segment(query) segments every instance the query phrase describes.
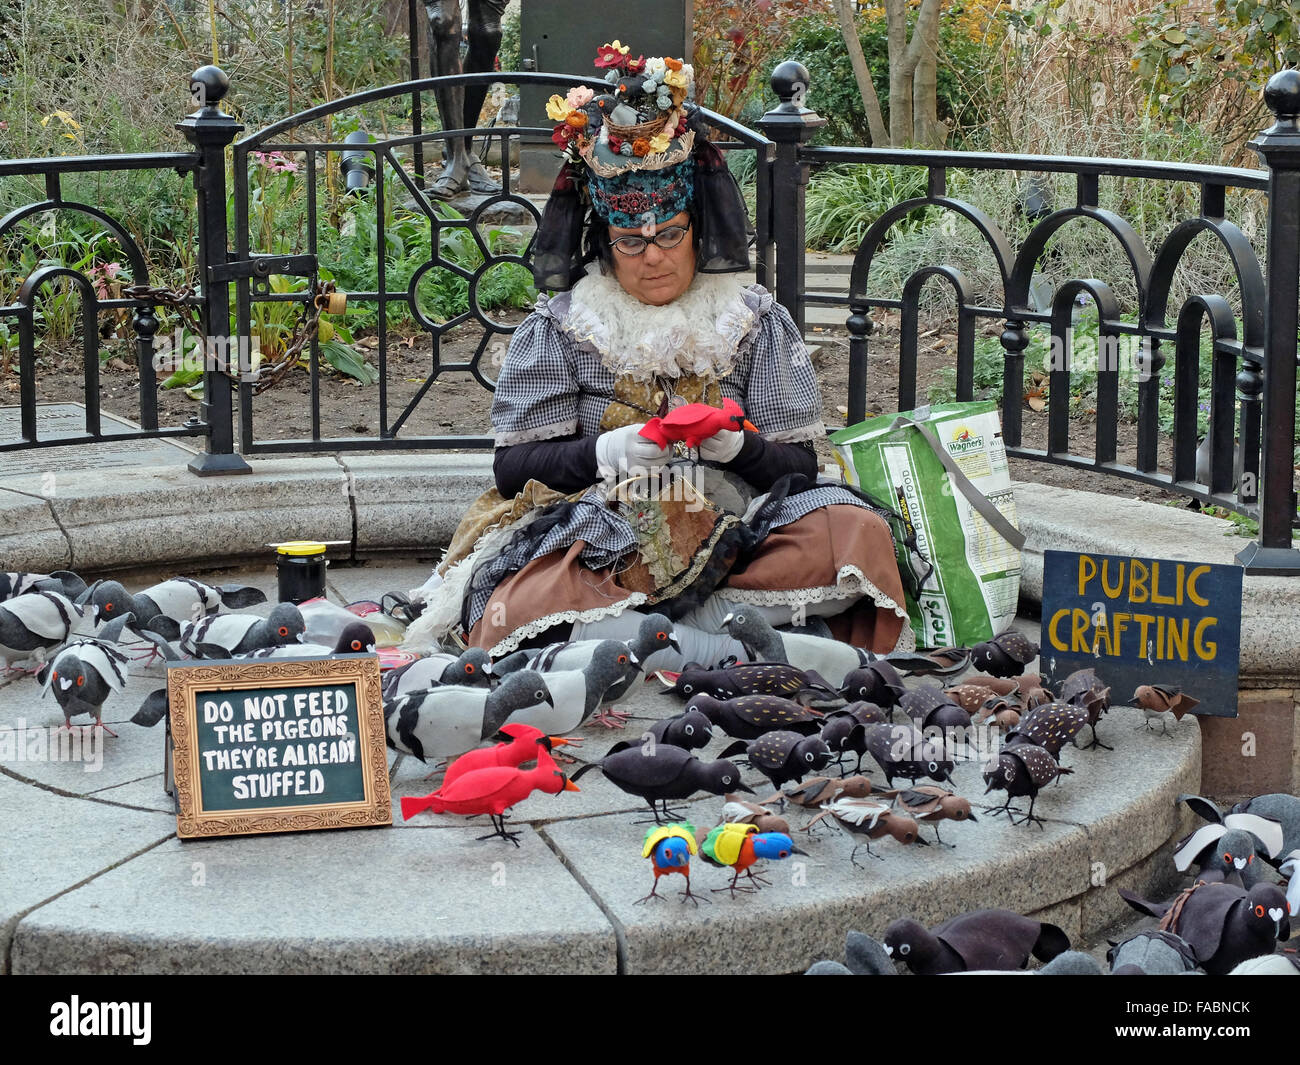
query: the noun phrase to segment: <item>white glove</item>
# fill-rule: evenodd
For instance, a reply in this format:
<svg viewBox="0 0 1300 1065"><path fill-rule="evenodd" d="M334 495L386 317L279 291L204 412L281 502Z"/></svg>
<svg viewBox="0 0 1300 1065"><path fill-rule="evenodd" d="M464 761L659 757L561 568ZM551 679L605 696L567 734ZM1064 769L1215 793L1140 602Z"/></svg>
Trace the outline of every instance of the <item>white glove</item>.
<svg viewBox="0 0 1300 1065"><path fill-rule="evenodd" d="M596 454L599 475L604 479L625 477L650 472L666 464L672 455L671 451L660 447L651 440L638 435L644 423L638 423L602 433L597 439Z"/></svg>
<svg viewBox="0 0 1300 1065"><path fill-rule="evenodd" d="M701 459L707 461L725 465L734 459L742 449L744 442L744 431L723 429L700 442L698 450Z"/></svg>

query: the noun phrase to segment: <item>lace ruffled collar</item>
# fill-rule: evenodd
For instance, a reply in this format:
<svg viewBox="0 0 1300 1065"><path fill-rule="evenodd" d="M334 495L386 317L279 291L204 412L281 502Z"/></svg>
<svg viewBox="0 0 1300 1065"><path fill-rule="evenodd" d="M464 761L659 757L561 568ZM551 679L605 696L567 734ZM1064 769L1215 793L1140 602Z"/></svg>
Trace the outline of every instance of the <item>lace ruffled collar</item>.
<svg viewBox="0 0 1300 1065"><path fill-rule="evenodd" d="M673 303L660 307L643 304L623 289L616 279L593 270L568 291L539 301L538 309L555 320L559 329L584 348L599 353L602 363L616 375L648 380L656 376L676 377L686 374L726 377L732 370L738 355L746 350L763 314L771 307L771 295L750 287L736 274L698 274L687 291Z"/></svg>

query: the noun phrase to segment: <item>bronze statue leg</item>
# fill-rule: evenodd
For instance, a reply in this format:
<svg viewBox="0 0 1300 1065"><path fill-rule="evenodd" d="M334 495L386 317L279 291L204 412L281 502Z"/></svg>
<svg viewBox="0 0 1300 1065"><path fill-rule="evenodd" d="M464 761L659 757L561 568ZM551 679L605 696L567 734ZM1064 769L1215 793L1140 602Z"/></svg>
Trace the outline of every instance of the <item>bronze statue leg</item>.
<svg viewBox="0 0 1300 1065"><path fill-rule="evenodd" d="M462 73L459 48L463 28L458 0L424 0L428 21L430 44L430 74L435 77ZM449 199L469 189L482 193L496 192L499 187L471 152L466 138L444 140L444 169L428 190L437 197ZM501 20L507 0L470 0L469 11L467 72L475 73L492 70L502 35ZM486 96L486 86L441 87L435 94L443 129L472 128L478 125L478 116Z"/></svg>
<svg viewBox="0 0 1300 1065"><path fill-rule="evenodd" d="M502 19L508 0L469 0L468 51L465 63L465 71L474 73L489 71L494 68L502 37ZM471 151L469 157L470 165L467 178L471 191L481 194L490 194L499 191L499 186ZM464 128L473 128L477 126L487 91L487 85L465 86Z"/></svg>

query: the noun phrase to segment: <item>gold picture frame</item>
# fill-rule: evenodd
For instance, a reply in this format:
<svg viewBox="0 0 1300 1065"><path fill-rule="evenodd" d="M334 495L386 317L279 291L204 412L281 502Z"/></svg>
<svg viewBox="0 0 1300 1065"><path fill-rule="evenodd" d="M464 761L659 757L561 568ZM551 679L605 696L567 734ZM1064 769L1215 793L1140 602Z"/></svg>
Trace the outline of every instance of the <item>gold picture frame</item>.
<svg viewBox="0 0 1300 1065"><path fill-rule="evenodd" d="M353 655L324 659L221 660L168 667L171 754L178 837L183 839L392 825L392 815L380 674L376 655ZM343 801L311 801L300 804L283 801L262 805L220 809L220 801L205 800L205 774L200 761L212 762L212 747L202 744L198 709L200 696L228 693L234 699L251 692L337 691L354 685L360 796ZM273 747L259 739L243 750ZM212 770L207 771L208 791L216 792ZM289 771L281 769L268 775L283 777ZM279 738L274 743L285 744L292 742ZM237 719L230 724L248 725ZM359 782L349 781L355 791Z"/></svg>

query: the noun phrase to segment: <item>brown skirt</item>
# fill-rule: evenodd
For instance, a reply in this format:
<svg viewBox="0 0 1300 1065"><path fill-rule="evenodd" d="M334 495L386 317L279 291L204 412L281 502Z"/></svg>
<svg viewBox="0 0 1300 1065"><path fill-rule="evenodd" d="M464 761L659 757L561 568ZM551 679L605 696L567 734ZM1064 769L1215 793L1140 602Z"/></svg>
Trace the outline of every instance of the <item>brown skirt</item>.
<svg viewBox="0 0 1300 1065"><path fill-rule="evenodd" d="M743 570L730 572L717 591L730 599L762 605L789 605L794 615L801 604L861 596L838 616L825 618L837 638L880 654L894 650L907 623L902 585L889 526L872 511L846 504L823 507L769 533ZM487 649L495 656L510 652L524 640L566 622L593 621L648 602L648 596L621 586L618 574L627 567L592 570L578 562L585 543L580 540L568 548L537 558L499 584L469 636L469 644Z"/></svg>

